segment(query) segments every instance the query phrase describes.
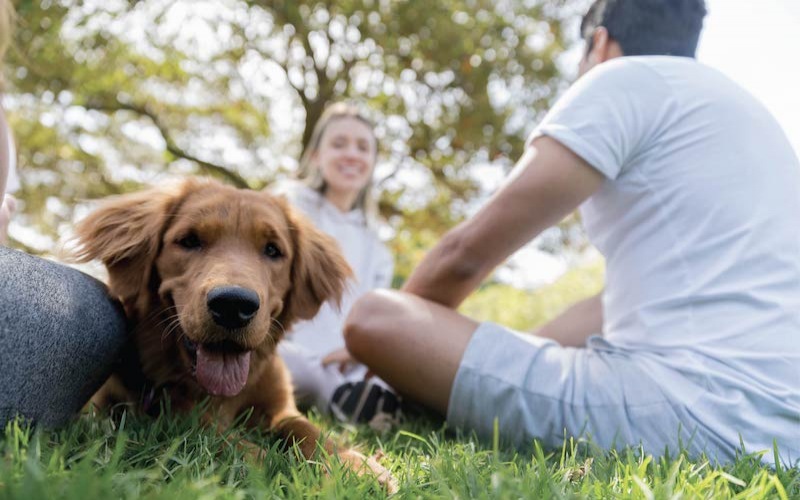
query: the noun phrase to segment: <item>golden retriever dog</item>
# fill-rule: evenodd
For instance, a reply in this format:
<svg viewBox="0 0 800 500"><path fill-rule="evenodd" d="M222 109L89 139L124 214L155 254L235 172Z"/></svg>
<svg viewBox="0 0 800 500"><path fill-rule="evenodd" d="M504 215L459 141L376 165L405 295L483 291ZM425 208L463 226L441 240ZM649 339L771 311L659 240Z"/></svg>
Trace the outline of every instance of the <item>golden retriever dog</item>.
<svg viewBox="0 0 800 500"><path fill-rule="evenodd" d="M261 192L235 189L210 180L191 179L170 188L155 188L111 199L79 223L76 231L79 247L76 257L83 262L99 258L109 270L109 292L121 301L131 326L130 348L123 355L116 371L91 401L101 408L117 402L138 402L146 412L158 406L158 397L167 398L171 408L186 411L209 397L206 421L222 430L247 413L246 425L268 429L297 445L308 460L314 455L321 432L296 409L289 374L275 350L276 344L296 320L313 318L325 301L339 301L351 272L336 243L291 209L285 199ZM391 474L376 461L352 449L338 449L327 439L323 448L358 473L370 472L391 491L397 488Z"/></svg>

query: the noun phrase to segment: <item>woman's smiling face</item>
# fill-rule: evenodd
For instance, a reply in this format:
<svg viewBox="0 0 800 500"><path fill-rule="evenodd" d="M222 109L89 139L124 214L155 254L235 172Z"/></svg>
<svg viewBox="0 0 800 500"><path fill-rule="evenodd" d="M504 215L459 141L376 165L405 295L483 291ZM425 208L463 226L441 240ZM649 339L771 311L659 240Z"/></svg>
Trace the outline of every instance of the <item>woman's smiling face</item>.
<svg viewBox="0 0 800 500"><path fill-rule="evenodd" d="M354 200L362 189L371 181L372 173L376 158L376 140L371 127L359 119L351 117L341 117L333 120L327 125L321 138L319 147L312 157L312 161L316 161L329 190L331 195L350 197Z"/></svg>

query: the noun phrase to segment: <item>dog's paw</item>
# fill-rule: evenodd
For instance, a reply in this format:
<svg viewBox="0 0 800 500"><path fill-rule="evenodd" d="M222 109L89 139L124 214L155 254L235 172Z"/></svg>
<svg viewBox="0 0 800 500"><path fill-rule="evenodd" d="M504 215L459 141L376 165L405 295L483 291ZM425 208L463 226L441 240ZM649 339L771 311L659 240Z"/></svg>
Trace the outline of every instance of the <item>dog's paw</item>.
<svg viewBox="0 0 800 500"><path fill-rule="evenodd" d="M338 453L339 458L352 470L359 475L363 475L368 473L372 474L385 489L391 494L396 493L399 488L397 480L392 476L391 472L378 462L377 458L382 457L382 453L372 457L368 457L357 451L349 449Z"/></svg>

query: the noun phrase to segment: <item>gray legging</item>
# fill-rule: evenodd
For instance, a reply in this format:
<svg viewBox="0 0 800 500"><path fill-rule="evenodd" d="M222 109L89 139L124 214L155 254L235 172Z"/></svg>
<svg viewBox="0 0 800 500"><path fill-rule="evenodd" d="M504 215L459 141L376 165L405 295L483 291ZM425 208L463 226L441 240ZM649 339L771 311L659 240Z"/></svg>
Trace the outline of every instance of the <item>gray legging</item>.
<svg viewBox="0 0 800 500"><path fill-rule="evenodd" d="M120 306L108 297L106 287L97 280L73 269L0 246L0 426L18 414L47 427L63 425L76 414L109 374L126 337L126 324Z"/></svg>

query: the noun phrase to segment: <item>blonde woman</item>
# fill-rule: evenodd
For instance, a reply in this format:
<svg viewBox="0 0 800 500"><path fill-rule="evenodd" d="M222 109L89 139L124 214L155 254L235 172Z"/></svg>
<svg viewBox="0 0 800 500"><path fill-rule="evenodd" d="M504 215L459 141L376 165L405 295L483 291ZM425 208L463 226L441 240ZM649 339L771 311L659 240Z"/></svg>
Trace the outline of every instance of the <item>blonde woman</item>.
<svg viewBox="0 0 800 500"><path fill-rule="evenodd" d="M275 190L282 193L321 229L337 240L355 275L340 308L325 305L315 319L296 325L278 349L292 373L296 396L301 405L314 406L323 411L330 410L341 419L364 422L372 420L377 413L397 416L398 400L385 384L377 380L365 381L366 367L353 361L345 348L342 330L344 319L356 299L370 290L390 287L394 263L389 252L379 239L374 228L374 201L371 196L373 173L377 158L378 145L373 125L355 106L341 102L329 106L317 122L309 144L300 162L299 181L288 182Z"/></svg>

